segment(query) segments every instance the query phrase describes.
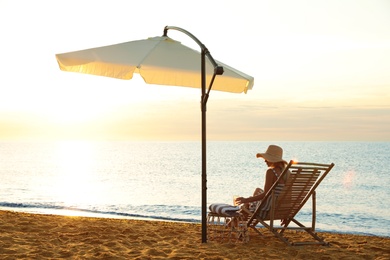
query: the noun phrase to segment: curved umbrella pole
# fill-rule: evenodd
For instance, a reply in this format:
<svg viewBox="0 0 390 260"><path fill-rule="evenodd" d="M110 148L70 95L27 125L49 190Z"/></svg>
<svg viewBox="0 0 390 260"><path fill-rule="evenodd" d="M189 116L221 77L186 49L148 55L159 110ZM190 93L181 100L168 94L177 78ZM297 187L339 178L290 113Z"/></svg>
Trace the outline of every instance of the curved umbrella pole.
<svg viewBox="0 0 390 260"><path fill-rule="evenodd" d="M202 214L201 212L202 220L202 243L207 243L207 179L206 156L206 106L210 91L216 75L222 75L224 71L222 66L219 66L215 61L208 50L203 43L198 40L194 35L187 31L181 28L172 26L167 26L164 28L164 32L163 36L167 36L167 33L170 29L179 31L184 33L194 40L201 48L201 98L202 138ZM206 68L205 59L206 55L214 67L214 73L209 86L207 93L206 92Z"/></svg>

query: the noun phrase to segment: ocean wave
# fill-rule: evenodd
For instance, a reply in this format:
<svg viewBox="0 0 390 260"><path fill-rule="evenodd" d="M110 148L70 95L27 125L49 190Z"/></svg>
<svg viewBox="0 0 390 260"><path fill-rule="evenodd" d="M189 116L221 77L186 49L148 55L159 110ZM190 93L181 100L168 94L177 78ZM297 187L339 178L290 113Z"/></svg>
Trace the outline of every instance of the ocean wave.
<svg viewBox="0 0 390 260"><path fill-rule="evenodd" d="M66 206L53 203L27 203L5 202L0 202L0 208L11 210L15 210L30 213L79 216L91 217L120 218L154 220L195 223L200 223L200 216L201 214L200 207L176 205L106 205L100 208L94 206L91 208L85 208L73 206ZM370 219L367 216L360 214L353 215L349 214L331 214L324 212L317 212L316 217L317 221L316 226L316 232L327 232L366 235L376 235L388 237L390 232L388 230L376 227L375 223L384 223L384 226L390 226L390 220L374 218ZM297 215L297 219L305 225L310 227L312 215L310 211L304 210Z"/></svg>
<svg viewBox="0 0 390 260"><path fill-rule="evenodd" d="M19 210L26 212L41 213L46 213L50 212L50 214L67 215L71 212L76 213L73 215L86 216L105 217L110 218L110 217L133 218L141 219L160 220L196 223L200 221L195 218L167 216L161 216L161 212L171 209L173 213L177 213L189 215L188 213L195 213L189 207L166 205L151 205L129 206L127 207L131 210L136 213L132 213L120 211L116 206L117 210L112 210L88 209L69 206L65 206L53 204L33 203L0 202L0 208ZM182 211L178 209L182 207ZM143 212L144 214L138 212ZM134 209L138 208L138 210Z"/></svg>

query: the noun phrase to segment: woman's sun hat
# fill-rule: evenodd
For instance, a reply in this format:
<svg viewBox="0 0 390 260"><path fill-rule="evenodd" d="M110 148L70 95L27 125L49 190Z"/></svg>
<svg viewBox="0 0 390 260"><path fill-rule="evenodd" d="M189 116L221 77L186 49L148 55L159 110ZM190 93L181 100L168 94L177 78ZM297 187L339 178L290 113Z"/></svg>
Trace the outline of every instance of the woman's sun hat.
<svg viewBox="0 0 390 260"><path fill-rule="evenodd" d="M283 159L283 149L280 147L276 145L269 145L266 152L264 153L259 153L255 156L258 158L260 157L265 159L267 161L275 163L278 162L283 162L286 164L288 163L284 160Z"/></svg>

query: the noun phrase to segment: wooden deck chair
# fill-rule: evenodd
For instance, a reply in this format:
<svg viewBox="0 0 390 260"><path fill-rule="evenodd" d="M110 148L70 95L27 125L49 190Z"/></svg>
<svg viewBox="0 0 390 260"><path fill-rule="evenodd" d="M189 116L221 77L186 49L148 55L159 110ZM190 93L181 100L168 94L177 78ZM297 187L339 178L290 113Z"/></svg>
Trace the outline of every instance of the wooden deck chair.
<svg viewBox="0 0 390 260"><path fill-rule="evenodd" d="M247 222L247 227L253 229L260 234L263 235L256 226L260 224L282 241L291 246L312 244L329 245L315 233L316 215L316 189L335 164L323 164L298 162L290 161L288 165L257 207L255 211L249 218ZM312 198L312 222L310 227L306 227L296 219L296 216L309 199ZM304 231L310 234L301 237L309 237L311 241L290 242L287 236L287 230ZM284 220L286 226L274 225L276 220ZM284 185L279 183L283 177L286 180ZM275 196L275 191L278 191L279 195ZM270 202L270 206L264 206Z"/></svg>

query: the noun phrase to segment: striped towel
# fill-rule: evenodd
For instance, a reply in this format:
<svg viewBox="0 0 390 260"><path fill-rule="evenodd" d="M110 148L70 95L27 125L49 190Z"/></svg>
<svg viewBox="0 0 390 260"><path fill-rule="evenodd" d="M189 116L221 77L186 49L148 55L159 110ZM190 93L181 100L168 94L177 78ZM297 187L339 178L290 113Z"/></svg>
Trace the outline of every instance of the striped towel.
<svg viewBox="0 0 390 260"><path fill-rule="evenodd" d="M238 206L234 206L227 204L220 203L210 204L209 208L211 212L221 215L225 215L230 216L235 215L240 208Z"/></svg>

